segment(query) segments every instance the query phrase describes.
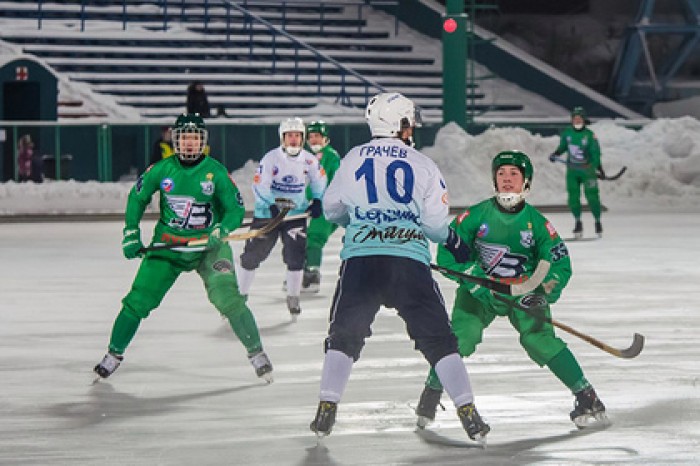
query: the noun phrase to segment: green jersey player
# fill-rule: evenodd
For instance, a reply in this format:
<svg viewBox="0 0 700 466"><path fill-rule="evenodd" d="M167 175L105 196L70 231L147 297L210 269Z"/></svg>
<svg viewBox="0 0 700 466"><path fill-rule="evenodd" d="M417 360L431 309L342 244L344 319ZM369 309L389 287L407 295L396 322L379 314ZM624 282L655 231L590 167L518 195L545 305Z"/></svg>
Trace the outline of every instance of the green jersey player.
<svg viewBox="0 0 700 466"><path fill-rule="evenodd" d="M306 259L302 287L302 291L318 292L320 284L320 269L322 258L322 251L330 236L336 229L338 225L327 220L324 215L310 220L307 232ZM327 178L327 185L331 182L340 165L340 155L330 144L328 128L324 121L312 121L307 127L307 144L311 152L318 158ZM312 199L312 193L307 188L307 198Z"/></svg>
<svg viewBox="0 0 700 466"><path fill-rule="evenodd" d="M473 252L468 262L457 262L454 256L442 246L438 247L437 261L439 265L457 271L509 282L527 279L541 258L550 262L551 267L541 286L533 293L508 299L550 318L550 305L558 300L571 275L571 264L567 248L551 223L536 209L523 200L531 188L533 169L527 154L517 151L500 152L493 160L491 168L496 195L473 206L453 220L451 226ZM452 327L458 341L459 353L463 356L471 356L482 339L483 331L499 316L505 316L520 335L519 341L531 359L540 366L546 366L576 397L575 406L570 416L577 426L584 427L594 419L603 421L605 409L566 343L555 335L552 325L506 303L496 300L489 289L451 277L459 283L452 312ZM436 408L442 393L442 386L435 372L431 371L417 409L419 427L423 427L435 418Z"/></svg>
<svg viewBox="0 0 700 466"><path fill-rule="evenodd" d="M101 378L107 378L117 369L142 320L148 317L151 311L159 306L165 295L182 272L196 271L203 280L209 300L228 321L233 330L245 347L258 376L270 382L272 367L263 349L255 319L238 289L230 245L220 239L240 226L245 212L240 193L221 163L203 154L208 133L203 120L198 114L184 114L178 117L172 132L175 155L151 165L137 181L128 196L122 245L124 255L128 259L143 257L130 291L122 300L122 308L114 323L107 353L93 371ZM158 193L160 204L160 217L153 234L152 243L184 244L193 239L209 238L205 248L183 248L155 250L144 253L139 223L154 193Z"/></svg>
<svg viewBox="0 0 700 466"><path fill-rule="evenodd" d="M606 178L601 161L601 151L596 135L587 127L589 123L584 107L575 107L571 114L571 125L563 130L560 136L560 142L556 150L550 156L550 162L556 162L560 154L567 153L566 187L568 196L568 205L575 219L574 235L578 240L583 234L583 226L581 220L581 213L582 209L580 199L582 185L586 200L595 220L595 231L598 236L602 236L601 211L601 205L597 180L597 175Z"/></svg>

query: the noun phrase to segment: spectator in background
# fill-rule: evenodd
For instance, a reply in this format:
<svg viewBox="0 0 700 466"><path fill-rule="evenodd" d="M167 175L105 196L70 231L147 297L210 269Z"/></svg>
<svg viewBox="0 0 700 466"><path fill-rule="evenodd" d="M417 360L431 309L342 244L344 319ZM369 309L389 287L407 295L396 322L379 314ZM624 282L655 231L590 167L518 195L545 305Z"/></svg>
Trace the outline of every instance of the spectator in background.
<svg viewBox="0 0 700 466"><path fill-rule="evenodd" d="M39 183L43 182L43 169L41 159L35 156L34 145L30 135L26 134L21 137L18 143L18 181L20 182L33 181Z"/></svg>
<svg viewBox="0 0 700 466"><path fill-rule="evenodd" d="M174 154L174 150L172 144L171 133L171 129L168 125L161 128L161 134L159 139L154 143L151 156L150 163L153 164L163 159L166 159Z"/></svg>
<svg viewBox="0 0 700 466"><path fill-rule="evenodd" d="M194 81L188 86L187 95L187 114L199 114L202 118L207 118L211 117L210 108L206 92L202 82L198 81Z"/></svg>

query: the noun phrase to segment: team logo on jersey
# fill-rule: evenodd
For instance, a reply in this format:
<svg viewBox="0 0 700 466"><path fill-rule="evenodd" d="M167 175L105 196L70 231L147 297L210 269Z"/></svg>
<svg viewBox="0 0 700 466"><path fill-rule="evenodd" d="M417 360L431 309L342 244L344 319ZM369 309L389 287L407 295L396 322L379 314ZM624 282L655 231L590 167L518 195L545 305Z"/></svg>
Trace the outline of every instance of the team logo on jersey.
<svg viewBox="0 0 700 466"><path fill-rule="evenodd" d="M461 214L457 217L457 224L461 224L469 215L469 210L467 210Z"/></svg>
<svg viewBox="0 0 700 466"><path fill-rule="evenodd" d="M261 175L256 173L253 178L253 183L255 184L259 184L261 181Z"/></svg>
<svg viewBox="0 0 700 466"><path fill-rule="evenodd" d="M295 175L290 174L282 177L282 182L288 184L295 184L297 183L297 179Z"/></svg>
<svg viewBox="0 0 700 466"><path fill-rule="evenodd" d="M482 238L486 236L488 234L489 230L489 226L485 223L484 223L480 225L476 235L477 237Z"/></svg>
<svg viewBox="0 0 700 466"><path fill-rule="evenodd" d="M136 182L135 187L136 192L139 193L141 192L143 185L143 175L142 175L140 176L139 176Z"/></svg>
<svg viewBox="0 0 700 466"><path fill-rule="evenodd" d="M214 183L211 181L205 181L200 183L202 189L202 193L205 195L210 196L214 193Z"/></svg>
<svg viewBox="0 0 700 466"><path fill-rule="evenodd" d="M279 173L279 168L277 166L273 166L272 171L272 175L275 176Z"/></svg>
<svg viewBox="0 0 700 466"><path fill-rule="evenodd" d="M238 203L240 206L244 206L244 201L242 196L240 192L240 191L236 193L236 199Z"/></svg>
<svg viewBox="0 0 700 466"><path fill-rule="evenodd" d="M553 238L553 239L558 236L557 232L553 225L552 226L551 222L547 221L545 225L546 228L551 238Z"/></svg>
<svg viewBox="0 0 700 466"><path fill-rule="evenodd" d="M520 231L520 244L524 247L528 248L532 247L534 243L533 237L533 233L530 229L525 231Z"/></svg>
<svg viewBox="0 0 700 466"><path fill-rule="evenodd" d="M174 181L170 178L166 178L161 181L160 185L161 189L167 193L171 192L174 187Z"/></svg>
<svg viewBox="0 0 700 466"><path fill-rule="evenodd" d="M485 272L489 275L500 278L516 278L523 274L525 270L524 265L527 261L527 257L523 255L515 254L509 251L508 247L502 245L485 243L478 241L475 243L479 256L479 262Z"/></svg>

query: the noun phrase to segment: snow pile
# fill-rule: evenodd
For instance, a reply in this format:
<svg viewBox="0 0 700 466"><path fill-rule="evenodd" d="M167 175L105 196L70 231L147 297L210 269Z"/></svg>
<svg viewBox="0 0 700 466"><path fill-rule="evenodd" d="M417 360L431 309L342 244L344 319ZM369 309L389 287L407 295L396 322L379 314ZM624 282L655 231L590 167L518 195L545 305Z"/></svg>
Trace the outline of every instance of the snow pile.
<svg viewBox="0 0 700 466"><path fill-rule="evenodd" d="M700 121L690 117L653 120L638 131L626 128L609 119L595 123L591 127L600 140L603 153L603 166L609 174L615 174L622 166L628 166L627 172L617 181L599 181L602 202L612 209L655 209L697 212L700 208ZM466 206L489 196L492 192L490 164L494 155L502 150L519 149L531 156L535 170L532 192L528 201L536 205L564 205L566 201L564 178L565 165L549 163L548 156L558 145L558 136L543 137L518 127L492 128L477 136L468 134L456 125L450 123L439 131L434 146L422 148L423 152L435 160L445 176L453 206ZM0 215L79 213L119 213L123 211L131 184L64 181L48 181L42 184L9 182L0 184ZM253 204L253 196L250 184L258 163L250 160L246 165L232 174L249 209Z"/></svg>

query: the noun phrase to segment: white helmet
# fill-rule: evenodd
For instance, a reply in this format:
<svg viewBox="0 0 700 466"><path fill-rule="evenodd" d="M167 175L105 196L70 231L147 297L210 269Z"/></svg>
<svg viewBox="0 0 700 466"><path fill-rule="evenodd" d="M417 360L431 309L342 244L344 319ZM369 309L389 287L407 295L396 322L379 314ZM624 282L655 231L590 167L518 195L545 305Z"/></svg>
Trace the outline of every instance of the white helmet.
<svg viewBox="0 0 700 466"><path fill-rule="evenodd" d="M303 147L306 135L306 127L302 119L298 117L293 117L282 121L279 126L279 131L280 143L284 151L288 154L292 156L298 155ZM285 146L284 134L288 132L298 132L302 134L302 139L299 147Z"/></svg>
<svg viewBox="0 0 700 466"><path fill-rule="evenodd" d="M398 93L393 92L391 93L381 93L371 98L366 109L365 116L369 125L372 137L398 137L403 129L410 127L418 127L422 126L422 121L420 115L420 111L415 105L413 101Z"/></svg>

